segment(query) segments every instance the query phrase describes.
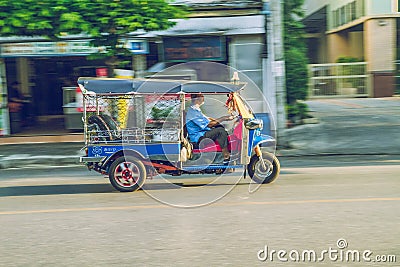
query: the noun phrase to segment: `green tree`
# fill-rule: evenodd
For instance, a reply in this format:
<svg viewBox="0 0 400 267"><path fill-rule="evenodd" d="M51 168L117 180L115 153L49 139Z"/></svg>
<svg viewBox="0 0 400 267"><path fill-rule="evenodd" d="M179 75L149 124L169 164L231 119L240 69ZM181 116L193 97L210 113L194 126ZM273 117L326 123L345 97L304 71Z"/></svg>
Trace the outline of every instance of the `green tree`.
<svg viewBox="0 0 400 267"><path fill-rule="evenodd" d="M287 103L291 105L295 104L297 100L305 100L307 96L307 90L308 76L306 50L307 52L304 36L305 32L304 27L300 20L304 15L302 7L304 0L292 0L290 1L284 1L284 43L285 59L286 73L287 95Z"/></svg>
<svg viewBox="0 0 400 267"><path fill-rule="evenodd" d="M299 100L305 100L307 97L308 71L307 67L308 61L306 55L307 50L304 37L305 31L301 19L304 15L302 7L304 0L291 0L289 1L284 1L284 49L285 57L286 79L287 112L287 116L290 121L296 123L302 119L309 117L308 114L308 108L306 104L298 101Z"/></svg>
<svg viewBox="0 0 400 267"><path fill-rule="evenodd" d="M128 51L120 45L119 41L128 33L138 30L149 31L167 29L175 24L170 19L183 17L186 13L181 7L170 5L170 0L15 0L11 1L7 0L0 0L0 36L42 36L53 40L57 40L62 36L74 34L87 34L92 40L92 45L100 47L105 47L106 50L102 57L108 57L114 60L121 56L128 55Z"/></svg>

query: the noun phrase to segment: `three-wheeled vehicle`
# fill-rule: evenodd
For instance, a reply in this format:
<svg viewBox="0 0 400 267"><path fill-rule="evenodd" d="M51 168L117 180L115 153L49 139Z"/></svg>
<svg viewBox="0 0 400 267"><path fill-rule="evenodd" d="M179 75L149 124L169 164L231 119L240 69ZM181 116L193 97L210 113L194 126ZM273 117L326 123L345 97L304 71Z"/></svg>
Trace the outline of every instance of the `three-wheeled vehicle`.
<svg viewBox="0 0 400 267"><path fill-rule="evenodd" d="M255 117L249 106L239 93L245 88L245 84L181 80L131 79L89 78L82 77L78 79L78 84L83 94L83 117L86 155L79 160L92 170L108 176L112 185L121 192L134 191L142 187L147 177L162 174L177 176L184 174L216 174L221 175L242 167L246 178L246 172L257 183L271 183L279 176L280 164L274 153L276 140L268 135L262 134L263 121ZM231 157L229 164L222 163L223 159L220 144L209 139L209 142L194 143L189 140L185 123L185 112L190 95L196 93L223 98L228 112L235 116L235 121L229 133L228 138Z"/></svg>

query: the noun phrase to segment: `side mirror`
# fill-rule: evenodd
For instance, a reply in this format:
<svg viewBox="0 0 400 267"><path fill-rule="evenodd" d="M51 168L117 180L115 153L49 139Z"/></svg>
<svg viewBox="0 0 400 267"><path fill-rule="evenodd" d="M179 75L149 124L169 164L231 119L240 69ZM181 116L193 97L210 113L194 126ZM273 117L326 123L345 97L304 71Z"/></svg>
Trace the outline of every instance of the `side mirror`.
<svg viewBox="0 0 400 267"><path fill-rule="evenodd" d="M260 119L250 119L246 121L245 122L245 127L250 130L261 129L263 128L263 121Z"/></svg>

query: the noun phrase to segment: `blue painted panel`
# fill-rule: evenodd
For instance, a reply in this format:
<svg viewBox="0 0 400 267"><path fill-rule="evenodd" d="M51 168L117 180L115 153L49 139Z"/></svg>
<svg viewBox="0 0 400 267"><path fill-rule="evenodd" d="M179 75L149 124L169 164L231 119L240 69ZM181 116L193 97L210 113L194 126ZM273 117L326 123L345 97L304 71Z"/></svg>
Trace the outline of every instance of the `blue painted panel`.
<svg viewBox="0 0 400 267"><path fill-rule="evenodd" d="M268 135L262 134L260 129L255 129L257 130L249 130L249 141L248 152L248 156L251 156L252 151L254 147L261 143L268 142L275 142L275 139Z"/></svg>
<svg viewBox="0 0 400 267"><path fill-rule="evenodd" d="M135 151L145 157L156 155L170 155L175 154L175 155L180 153L180 144L164 144L158 143L154 144L146 144L124 145L125 146L119 145L107 145L88 146L88 157L102 157L106 156L106 157L110 156L119 151L124 150L130 150Z"/></svg>
<svg viewBox="0 0 400 267"><path fill-rule="evenodd" d="M270 114L268 113L256 113L254 114L257 119L261 119L263 122L263 130L262 128L261 133L267 135L272 136L271 131L271 121Z"/></svg>

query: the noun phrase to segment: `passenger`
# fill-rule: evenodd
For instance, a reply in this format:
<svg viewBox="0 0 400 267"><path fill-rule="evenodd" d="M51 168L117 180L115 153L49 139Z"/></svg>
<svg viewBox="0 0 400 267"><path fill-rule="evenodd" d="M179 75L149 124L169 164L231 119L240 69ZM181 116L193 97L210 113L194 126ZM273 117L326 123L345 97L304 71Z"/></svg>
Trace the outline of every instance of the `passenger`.
<svg viewBox="0 0 400 267"><path fill-rule="evenodd" d="M191 142L200 143L203 139L208 138L218 142L222 150L224 158L224 164L228 164L230 159L230 153L228 149L228 134L224 128L220 123L224 121L229 121L234 119L234 117L229 115L221 117L217 119L211 118L204 115L200 109L200 106L204 104L204 96L201 94L192 94L191 97L192 104L189 108L186 115L186 126L189 136Z"/></svg>

